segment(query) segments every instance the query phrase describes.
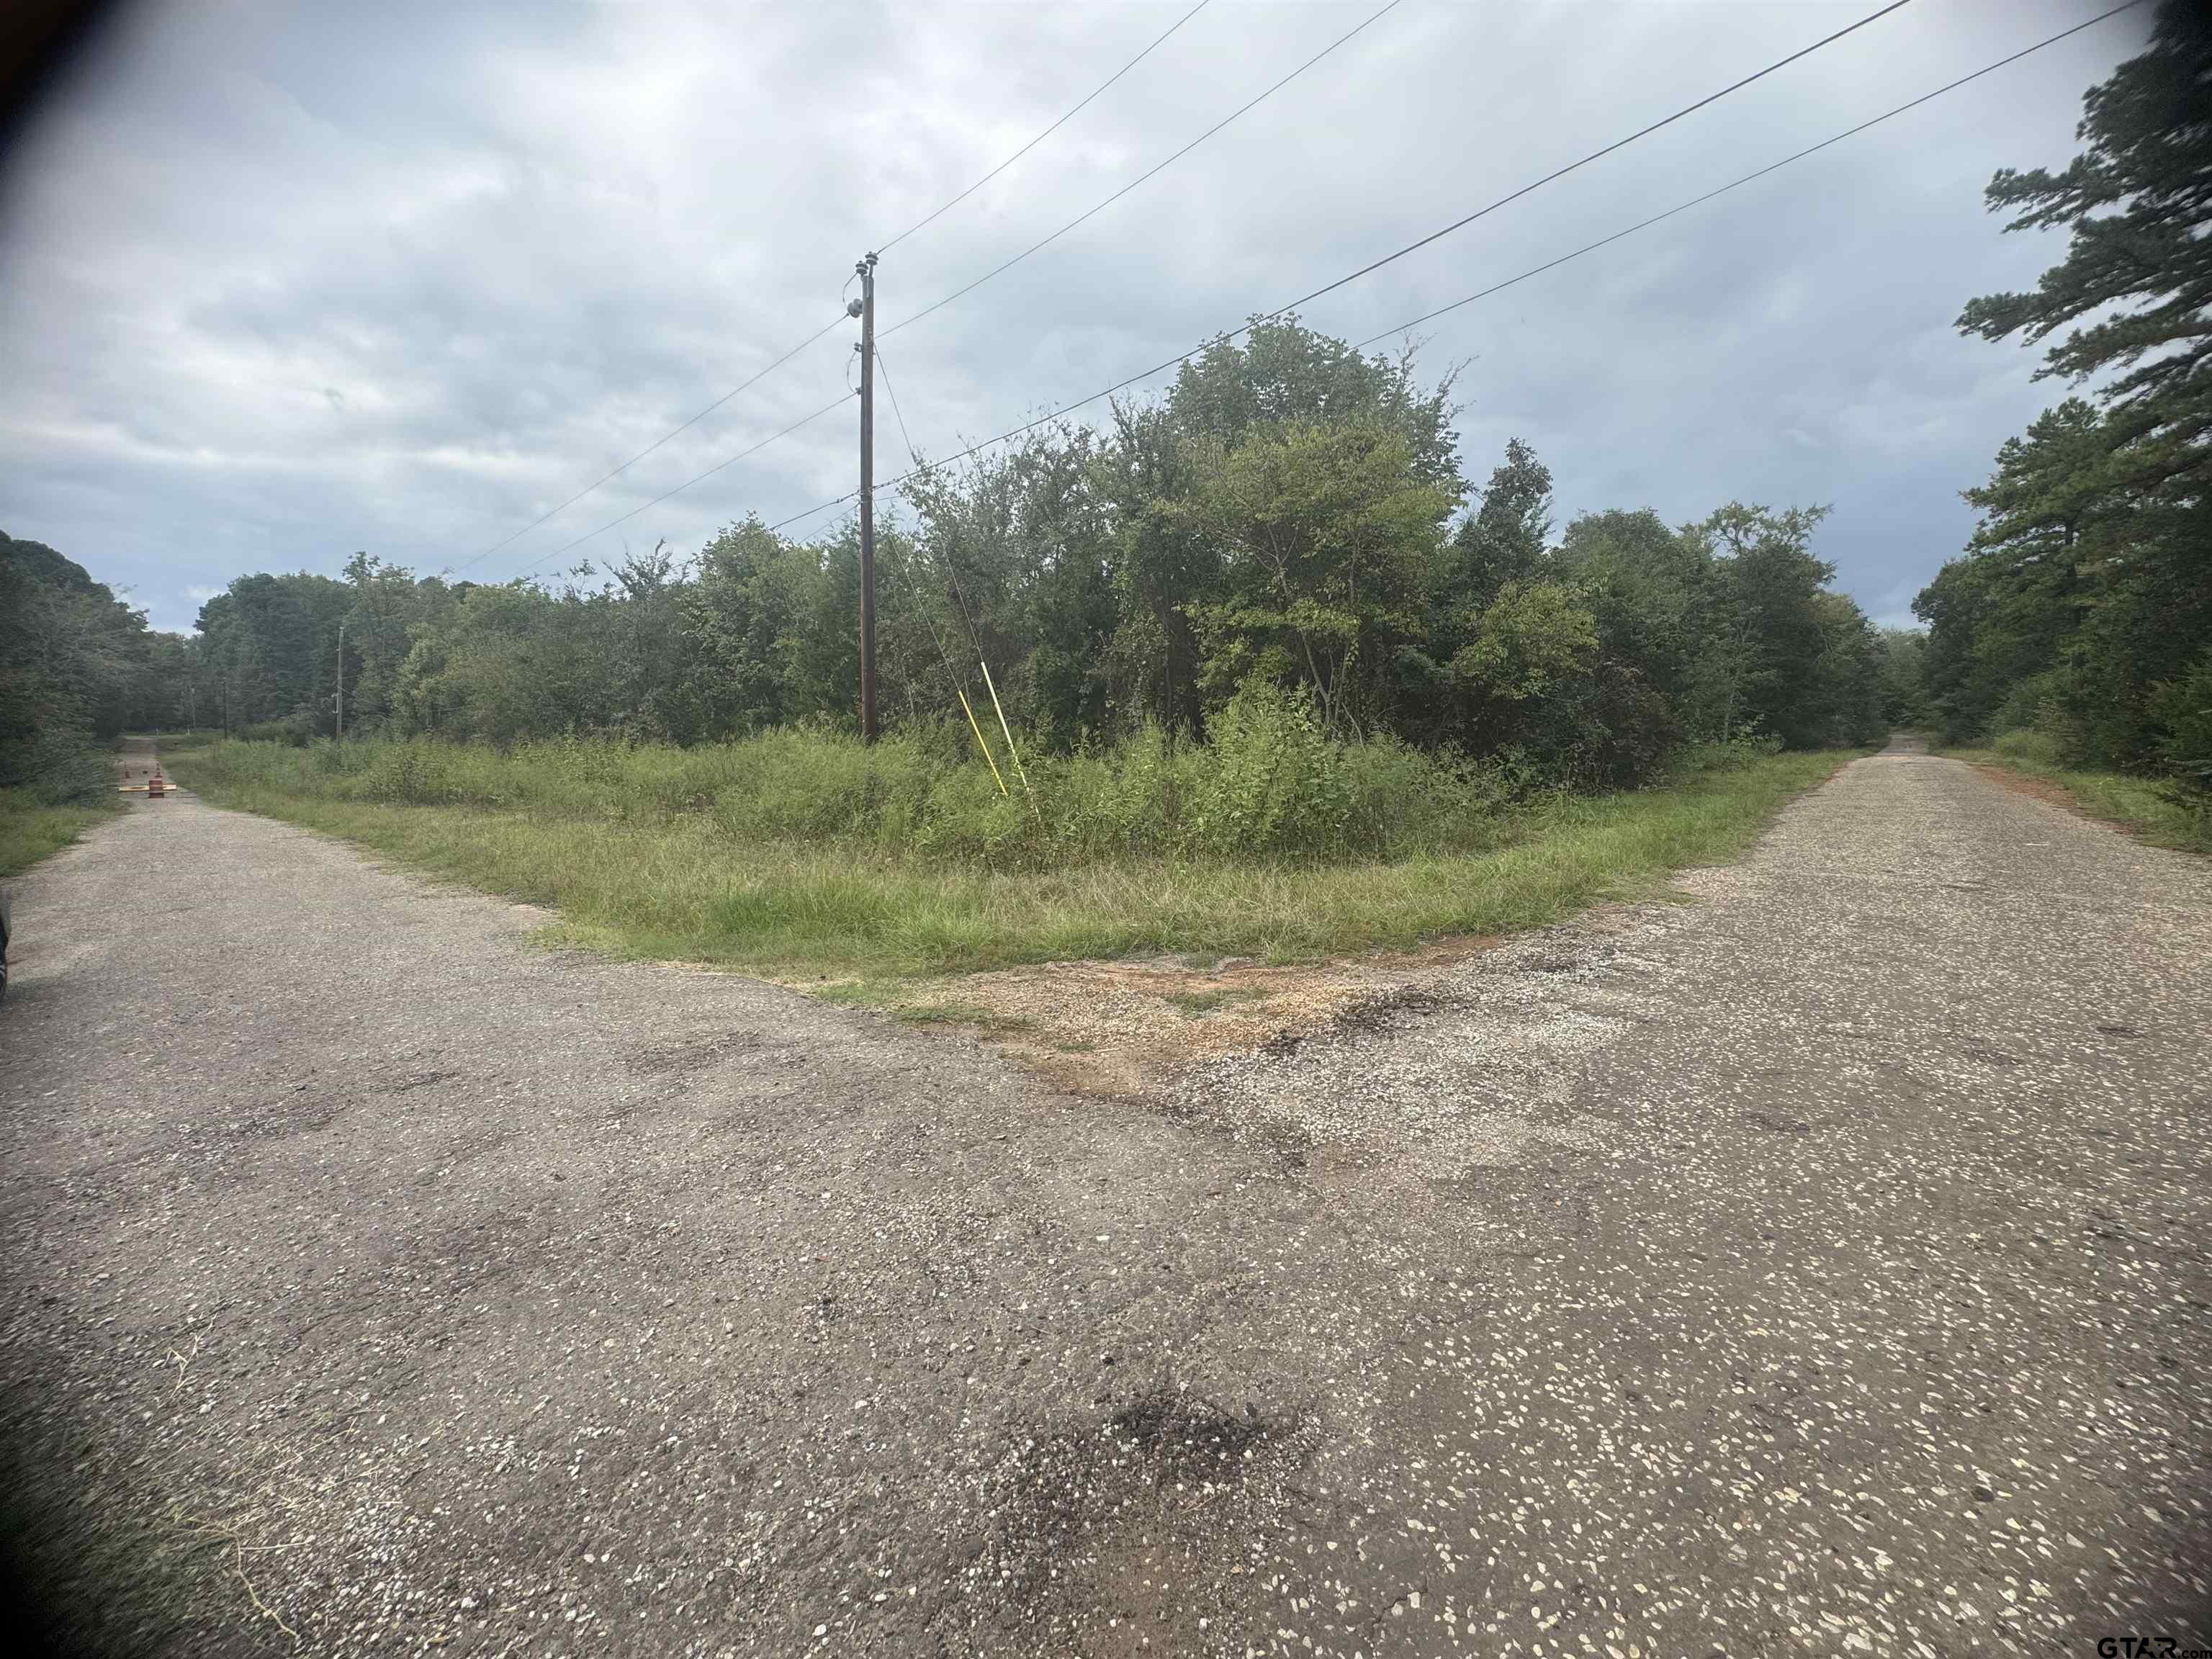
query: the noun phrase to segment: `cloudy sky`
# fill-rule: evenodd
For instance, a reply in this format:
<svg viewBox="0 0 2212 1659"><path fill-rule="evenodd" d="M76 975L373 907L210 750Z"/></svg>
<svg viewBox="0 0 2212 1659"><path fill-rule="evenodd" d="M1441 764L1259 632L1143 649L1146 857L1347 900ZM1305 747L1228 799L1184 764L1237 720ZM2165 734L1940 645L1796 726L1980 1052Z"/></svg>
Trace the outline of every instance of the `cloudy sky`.
<svg viewBox="0 0 2212 1659"><path fill-rule="evenodd" d="M1172 4L300 4L174 0L118 15L0 161L0 530L52 544L180 629L229 578L256 568L337 571L352 550L495 580L666 539L684 550L751 509L778 519L854 487L851 404L575 548L567 544L839 397L858 325L842 325L607 485L484 557L479 556L837 316L852 262L988 172L1190 8ZM1728 500L1833 505L1820 549L1878 618L1904 621L1912 595L1971 527L1956 491L1986 475L1995 446L2059 395L2025 349L1960 338L1950 324L1967 296L2032 283L2058 244L1999 232L1979 193L1996 167L2063 162L2083 90L2148 38L2139 9L1708 204L1422 327L1419 362L1432 376L1457 363L1464 467L1478 481L1518 434L1553 468L1562 511L1649 505L1679 521ZM1878 3L1403 2L1300 76L1048 249L884 341L884 360L915 444L938 455L1087 393L1356 268L1875 9ZM1902 102L2103 9L2057 0L1923 0L1308 307L1309 325L1358 340L1544 262ZM886 331L1109 196L1374 12L1381 3L1212 3L1018 164L884 258L878 314ZM904 448L886 417L880 460Z"/></svg>

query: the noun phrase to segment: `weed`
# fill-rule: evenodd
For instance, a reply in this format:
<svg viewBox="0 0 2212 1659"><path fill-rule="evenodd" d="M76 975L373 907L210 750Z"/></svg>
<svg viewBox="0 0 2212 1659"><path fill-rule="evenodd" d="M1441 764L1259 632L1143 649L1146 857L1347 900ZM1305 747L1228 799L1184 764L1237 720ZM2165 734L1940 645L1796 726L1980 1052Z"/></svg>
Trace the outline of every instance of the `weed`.
<svg viewBox="0 0 2212 1659"><path fill-rule="evenodd" d="M1200 1017L1228 1004L1265 998L1265 989L1255 988L1224 987L1204 991L1170 994L1165 1000L1188 1017Z"/></svg>
<svg viewBox="0 0 2212 1659"><path fill-rule="evenodd" d="M951 1002L908 1005L892 1010L893 1018L905 1024L915 1025L969 1025L988 1030L1012 1032L1032 1029L1035 1022L1024 1017L1003 1014L975 1004Z"/></svg>

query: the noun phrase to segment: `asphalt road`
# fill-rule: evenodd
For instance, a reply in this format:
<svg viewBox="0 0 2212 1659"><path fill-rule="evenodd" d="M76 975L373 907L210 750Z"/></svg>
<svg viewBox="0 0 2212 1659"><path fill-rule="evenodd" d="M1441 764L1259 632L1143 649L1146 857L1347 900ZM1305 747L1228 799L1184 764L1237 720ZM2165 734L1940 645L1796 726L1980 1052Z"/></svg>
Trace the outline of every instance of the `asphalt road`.
<svg viewBox="0 0 2212 1659"><path fill-rule="evenodd" d="M1199 1070L1152 1103L1056 1096L964 1036L915 1033L734 976L538 951L531 913L378 867L338 844L185 799L144 802L17 884L20 967L0 1018L0 1506L23 1575L82 1647L106 1653L1343 1655L2078 1654L2123 1635L2211 1646L2212 865L2148 848L1945 760L1897 751L1857 763L1790 810L1747 862L1688 878L1697 902L1603 911L1476 958L1443 986Z"/></svg>

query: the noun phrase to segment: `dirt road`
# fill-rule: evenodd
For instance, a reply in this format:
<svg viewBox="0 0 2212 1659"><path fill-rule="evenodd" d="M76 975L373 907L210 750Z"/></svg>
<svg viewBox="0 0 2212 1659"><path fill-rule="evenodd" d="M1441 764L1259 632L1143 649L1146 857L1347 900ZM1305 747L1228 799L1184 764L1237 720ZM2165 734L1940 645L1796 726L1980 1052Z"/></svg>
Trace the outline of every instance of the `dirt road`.
<svg viewBox="0 0 2212 1659"><path fill-rule="evenodd" d="M2212 866L2142 846L1948 761L1899 752L1858 763L1790 811L1747 863L1690 878L1698 902L1600 914L1480 957L1436 989L1194 1073L1149 1104L1056 1096L964 1037L915 1034L737 977L538 951L530 913L375 867L340 845L186 799L143 803L19 884L20 975L0 1015L0 1410L7 1514L33 1576L100 1652L551 1654L2090 1654L2107 1634L2211 1644Z"/></svg>

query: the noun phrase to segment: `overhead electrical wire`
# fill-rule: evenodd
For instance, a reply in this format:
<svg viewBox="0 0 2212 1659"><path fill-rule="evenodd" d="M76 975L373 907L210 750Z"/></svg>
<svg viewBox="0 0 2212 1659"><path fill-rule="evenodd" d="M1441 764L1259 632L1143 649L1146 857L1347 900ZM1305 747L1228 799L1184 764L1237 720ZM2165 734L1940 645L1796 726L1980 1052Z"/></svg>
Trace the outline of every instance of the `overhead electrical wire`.
<svg viewBox="0 0 2212 1659"><path fill-rule="evenodd" d="M1401 3L1404 0L1389 0L1378 9L1184 145L1072 220L991 270L896 324L878 331L884 337L896 333L961 298L1012 268L1133 191L1310 70ZM1910 0L1893 0L1891 10Z"/></svg>
<svg viewBox="0 0 2212 1659"><path fill-rule="evenodd" d="M1551 270L1656 224L1905 113L2112 18L2142 5L2146 0L2129 0L1801 150L1583 246L1359 342L1362 348ZM1066 415L1182 364L1215 345L1226 343L1400 257L1395 253L1273 311L1255 317L1238 328L1212 336L1188 350L1014 428L970 446L930 466L952 464L1059 421ZM815 506L766 526L775 532L858 498L857 489ZM878 489L893 488L930 468L923 467L878 483ZM1400 251L1401 254L1434 240L1433 234Z"/></svg>
<svg viewBox="0 0 2212 1659"><path fill-rule="evenodd" d="M548 553L515 574L517 578L541 568L546 562L700 483L851 401L856 394L847 391L826 404L650 500Z"/></svg>
<svg viewBox="0 0 2212 1659"><path fill-rule="evenodd" d="M1065 405L1061 412L1092 402L1184 362L1218 341L1224 342L1237 338L1247 332L1257 323L1278 318L1317 298L1322 297L1432 243L1522 198L1605 156L1612 154L1640 139L1657 131L1779 70L1875 21L1910 3L1910 0L1891 0L1889 3L1848 25L1828 34L1749 75L1744 76L1644 126L1577 159L1457 220L1361 267L1355 270L1294 300L1229 332L1212 337L1200 345L1091 396L1072 404ZM1046 417L993 440L986 441L986 444L1000 441L1032 429L1057 416ZM844 501L856 499L859 492L856 490L798 516L807 516ZM1389 10L1392 6L1385 6L1382 10L1370 15L1359 27L1363 28ZM933 310L957 296L956 293L927 309ZM1062 232L1080 222L1079 219L1063 228ZM906 320L917 320L920 316L928 314L925 312ZM1391 5L1398 4L1398 0L1391 0ZM1346 35L1334 44L1340 45ZM989 280L988 276L978 282ZM884 334L895 331L886 330ZM972 450L963 453L973 453Z"/></svg>
<svg viewBox="0 0 2212 1659"><path fill-rule="evenodd" d="M913 467L902 478L913 477L927 471L927 465L911 440L879 344L877 349L877 368L883 374L886 390ZM946 570L972 647L981 656L981 644L957 571L948 548L945 557Z"/></svg>
<svg viewBox="0 0 2212 1659"><path fill-rule="evenodd" d="M1878 10L1655 122L1559 168L1492 203L1290 303L1289 310L1336 290L1449 235L1522 198L1679 120L1901 9L1911 0L1893 0Z"/></svg>
<svg viewBox="0 0 2212 1659"><path fill-rule="evenodd" d="M988 173L911 226L878 246L875 252L881 254L931 223L999 176L1097 99L1207 6L1212 0L1200 1L1091 92Z"/></svg>
<svg viewBox="0 0 2212 1659"><path fill-rule="evenodd" d="M736 386L575 494L512 534L447 570L448 574L455 574L497 552L611 481L785 363L848 319L842 309L836 317Z"/></svg>
<svg viewBox="0 0 2212 1659"><path fill-rule="evenodd" d="M886 392L890 398L902 440L911 459L918 465L921 465L921 458L914 445L903 418L881 349L878 344L876 353L876 366L878 372L883 375Z"/></svg>
<svg viewBox="0 0 2212 1659"><path fill-rule="evenodd" d="M1356 350L1423 324L1650 228L1842 142L1955 90L2111 17L2141 6L2147 0L2127 0L2122 4L1779 160L1540 265L1356 343Z"/></svg>
<svg viewBox="0 0 2212 1659"><path fill-rule="evenodd" d="M747 379L581 489L511 534L447 570L449 575L469 568L512 544L610 482L794 357L848 318L842 309L836 317ZM879 253L928 225L1006 171L1087 106L1211 3L1211 0L1200 0L1093 90L994 168L921 219L882 245Z"/></svg>

